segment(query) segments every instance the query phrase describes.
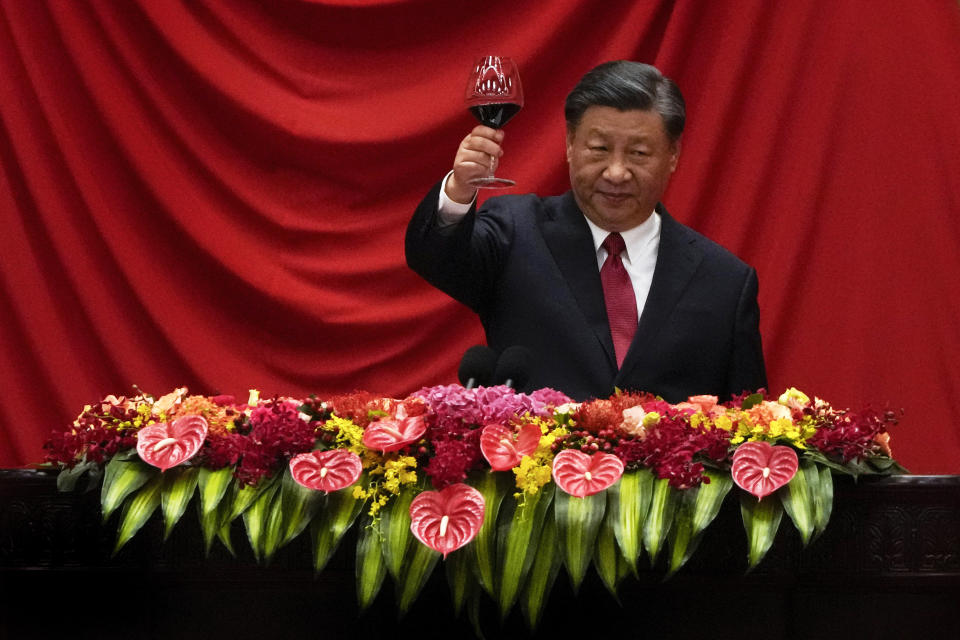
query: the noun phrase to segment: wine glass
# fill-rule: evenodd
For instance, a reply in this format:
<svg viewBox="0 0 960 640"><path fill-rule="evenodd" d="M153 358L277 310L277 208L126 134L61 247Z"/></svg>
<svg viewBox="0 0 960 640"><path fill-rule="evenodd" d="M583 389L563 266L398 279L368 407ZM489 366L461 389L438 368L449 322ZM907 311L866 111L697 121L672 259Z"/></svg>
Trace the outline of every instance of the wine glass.
<svg viewBox="0 0 960 640"><path fill-rule="evenodd" d="M477 60L469 76L465 94L465 99L468 109L482 124L492 128L499 129L522 108L524 99L522 87L516 65L509 57L485 56ZM493 176L493 160L491 156L491 168L488 176L470 180L471 186L489 188L503 188L516 185L513 180Z"/></svg>

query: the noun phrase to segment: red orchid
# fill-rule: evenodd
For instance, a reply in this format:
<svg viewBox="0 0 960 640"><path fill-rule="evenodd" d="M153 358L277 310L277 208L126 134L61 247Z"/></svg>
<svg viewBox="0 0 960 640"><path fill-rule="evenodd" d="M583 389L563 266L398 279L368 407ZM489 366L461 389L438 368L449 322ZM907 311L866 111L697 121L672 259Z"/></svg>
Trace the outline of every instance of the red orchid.
<svg viewBox="0 0 960 640"><path fill-rule="evenodd" d="M299 454L293 457L289 463L290 472L295 481L305 487L316 490L327 492L337 491L353 484L359 477L362 471L362 463L358 455L343 449L335 449L326 451L315 451Z"/></svg>
<svg viewBox="0 0 960 640"><path fill-rule="evenodd" d="M444 558L449 553L469 543L476 535L483 523L485 508L484 498L480 492L466 484L459 483L448 486L441 491L423 491L410 504L411 532L423 544L443 554Z"/></svg>
<svg viewBox="0 0 960 640"><path fill-rule="evenodd" d="M488 462L493 471L505 471L513 468L522 461L523 456L530 456L538 447L541 435L540 427L535 424L527 423L520 427L518 431L503 425L495 424L488 425L483 429L480 440L481 451Z"/></svg>
<svg viewBox="0 0 960 640"><path fill-rule="evenodd" d="M426 424L422 415L408 416L405 406L401 404L397 406L395 418L385 417L369 424L364 431L363 444L369 449L378 450L384 453L398 450L420 439L426 431Z"/></svg>
<svg viewBox="0 0 960 640"><path fill-rule="evenodd" d="M739 446L733 456L731 472L732 478L738 486L761 499L787 484L796 474L798 467L798 456L792 448L785 446L774 446L767 442L748 442Z"/></svg>
<svg viewBox="0 0 960 640"><path fill-rule="evenodd" d="M200 415L188 415L179 418L170 423L158 423L141 428L137 436L137 452L144 461L164 471L193 457L200 449L208 433L208 422Z"/></svg>
<svg viewBox="0 0 960 640"><path fill-rule="evenodd" d="M589 455L581 451L570 449L566 449L557 454L553 462L553 478L559 488L569 494L580 498L597 493L611 486L620 479L624 470L623 462L617 456L600 452Z"/></svg>

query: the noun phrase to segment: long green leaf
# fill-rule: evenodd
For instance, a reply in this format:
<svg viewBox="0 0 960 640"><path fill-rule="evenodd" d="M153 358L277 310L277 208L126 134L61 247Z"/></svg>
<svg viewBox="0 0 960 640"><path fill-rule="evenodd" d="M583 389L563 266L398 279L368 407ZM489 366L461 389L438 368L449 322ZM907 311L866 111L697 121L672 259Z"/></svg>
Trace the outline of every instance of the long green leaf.
<svg viewBox="0 0 960 640"><path fill-rule="evenodd" d="M492 598L495 592L497 569L497 519L503 499L512 491L513 483L512 474L507 472L482 472L472 477L470 484L482 494L485 502L484 521L471 546L475 559L475 567L480 585Z"/></svg>
<svg viewBox="0 0 960 640"><path fill-rule="evenodd" d="M654 566L672 525L679 497L679 491L669 486L668 480L664 478L654 480L650 509L644 522L643 535L644 546L650 558L650 565Z"/></svg>
<svg viewBox="0 0 960 640"><path fill-rule="evenodd" d="M168 538L173 529L184 513L196 489L198 482L199 469L195 467L178 467L164 472L164 482L161 494L161 505L164 518L164 541Z"/></svg>
<svg viewBox="0 0 960 640"><path fill-rule="evenodd" d="M633 571L636 572L636 564L642 551L643 530L653 493L654 474L649 470L642 469L624 473L620 481L608 489L608 504L609 516L618 545L625 559Z"/></svg>
<svg viewBox="0 0 960 640"><path fill-rule="evenodd" d="M261 480L260 485L264 485L258 493L256 500L241 512L248 539L256 560L260 562L264 556L264 544L267 528L267 524L273 502L279 487L278 476ZM247 487L240 491L247 491Z"/></svg>
<svg viewBox="0 0 960 640"><path fill-rule="evenodd" d="M781 488L777 493L785 510L799 533L804 546L808 545L813 535L816 523L814 496L819 493L819 474L815 463L802 459L794 476L785 487Z"/></svg>
<svg viewBox="0 0 960 640"><path fill-rule="evenodd" d="M826 466L817 466L818 476L817 491L814 495L814 512L815 528L814 539L820 536L826 528L832 514L833 498L833 485L832 472L830 468Z"/></svg>
<svg viewBox="0 0 960 640"><path fill-rule="evenodd" d="M325 496L322 492L312 490L296 482L293 478L288 467L285 471L280 490L280 509L283 517L280 545L281 547L300 535L317 513Z"/></svg>
<svg viewBox="0 0 960 640"><path fill-rule="evenodd" d="M353 524L365 504L363 500L353 499L351 487L346 489L328 494L322 499L320 509L310 524L313 543L313 550L314 570L319 573L323 570L332 556L346 532Z"/></svg>
<svg viewBox="0 0 960 640"><path fill-rule="evenodd" d="M381 509L380 528L383 537L382 544L382 551L387 569L394 581L400 583L405 558L413 540L409 511L412 500L423 488L407 486L402 488L399 495L392 498L388 504Z"/></svg>
<svg viewBox="0 0 960 640"><path fill-rule="evenodd" d="M216 510L227 491L233 478L233 470L230 466L217 470L211 470L203 467L199 470L198 480L201 514L209 514Z"/></svg>
<svg viewBox="0 0 960 640"><path fill-rule="evenodd" d="M420 593L433 571L442 554L416 541L408 553L403 568L402 576L397 586L397 593L398 609L401 616L405 615Z"/></svg>
<svg viewBox="0 0 960 640"><path fill-rule="evenodd" d="M106 464L103 484L101 490L101 504L104 523L130 494L138 490L149 480L160 476L160 471L154 467L148 465L137 459L124 459L116 455Z"/></svg>
<svg viewBox="0 0 960 640"><path fill-rule="evenodd" d="M160 504L163 481L162 475L158 472L126 503L123 510L116 543L113 551L114 555L140 530Z"/></svg>
<svg viewBox="0 0 960 640"><path fill-rule="evenodd" d="M252 504L258 500L263 492L276 487L276 476L269 478L263 478L255 485L250 485L239 483L234 483L230 492L230 510L226 518L221 520L221 524L227 524L243 514Z"/></svg>
<svg viewBox="0 0 960 640"><path fill-rule="evenodd" d="M355 568L357 581L357 592L358 604L361 611L365 610L372 604L380 590L386 574L386 564L382 552L381 533L368 516L361 523L358 539Z"/></svg>
<svg viewBox="0 0 960 640"><path fill-rule="evenodd" d="M752 569L761 561L774 541L783 513L783 508L779 499L775 496L768 496L764 499L759 501L744 491L740 496L741 512L747 537L748 553L748 571Z"/></svg>
<svg viewBox="0 0 960 640"><path fill-rule="evenodd" d="M598 533L595 547L594 564L598 574L613 597L618 600L617 591L620 580L631 571L630 565L618 548L614 531L614 515L610 511L610 505L612 501L611 495L608 494L608 510L604 518Z"/></svg>
<svg viewBox="0 0 960 640"><path fill-rule="evenodd" d="M446 576L451 595L455 616L459 617L468 598L475 597L477 588L475 561L475 555L471 543L449 554L444 562Z"/></svg>
<svg viewBox="0 0 960 640"><path fill-rule="evenodd" d="M501 619L505 619L517 598L536 555L540 532L548 509L553 499L555 485L551 483L546 485L535 495L525 495L523 501L507 500L502 507L505 511L499 519L497 553L498 562L497 599Z"/></svg>
<svg viewBox="0 0 960 640"><path fill-rule="evenodd" d="M534 560L520 598L521 608L528 626L532 630L536 629L550 592L553 586L561 564L561 556L556 551L558 543L558 532L555 518L548 512L544 521Z"/></svg>
<svg viewBox="0 0 960 640"><path fill-rule="evenodd" d="M729 475L710 471L704 473L710 479L696 488L684 490L680 502L669 536L670 545L669 568L668 577L672 575L686 563L699 545L703 532L718 514L724 499L733 485L732 479Z"/></svg>
<svg viewBox="0 0 960 640"><path fill-rule="evenodd" d="M572 496L562 491L557 491L554 498L554 511L557 524L561 552L574 592L578 591L594 554L594 545L605 511L607 498L605 491L581 498Z"/></svg>
<svg viewBox="0 0 960 640"><path fill-rule="evenodd" d="M265 564L269 565L276 552L282 544L285 528L282 504L282 491L283 481L282 477L277 481L274 496L266 510L262 530L261 544L262 556Z"/></svg>

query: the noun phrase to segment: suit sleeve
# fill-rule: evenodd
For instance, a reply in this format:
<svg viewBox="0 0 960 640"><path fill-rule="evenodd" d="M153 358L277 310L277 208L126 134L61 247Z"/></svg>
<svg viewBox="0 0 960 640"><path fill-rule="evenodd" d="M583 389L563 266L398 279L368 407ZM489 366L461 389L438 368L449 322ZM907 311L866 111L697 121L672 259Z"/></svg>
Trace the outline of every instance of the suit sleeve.
<svg viewBox="0 0 960 640"><path fill-rule="evenodd" d="M488 304L499 273L499 266L508 248L511 234L509 226L510 216L499 211L494 200L488 201L479 214L474 205L459 223L443 226L439 224L438 215L439 190L441 183L437 183L431 190L417 208L408 226L405 239L406 260L409 267L434 286L479 313Z"/></svg>
<svg viewBox="0 0 960 640"><path fill-rule="evenodd" d="M759 326L758 281L755 269L750 268L746 276L739 298L735 323L734 347L728 374L728 395L740 394L745 391L753 391L768 387Z"/></svg>

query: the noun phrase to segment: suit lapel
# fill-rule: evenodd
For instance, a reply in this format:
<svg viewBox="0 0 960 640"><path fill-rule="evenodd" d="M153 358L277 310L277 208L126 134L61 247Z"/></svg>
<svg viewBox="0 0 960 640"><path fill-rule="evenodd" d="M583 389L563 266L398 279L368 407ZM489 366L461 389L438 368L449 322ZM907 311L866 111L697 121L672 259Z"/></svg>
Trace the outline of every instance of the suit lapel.
<svg viewBox="0 0 960 640"><path fill-rule="evenodd" d="M551 208L541 223L542 234L555 262L568 285L588 325L604 350L611 365L616 368L612 339L606 315L606 310L592 235L582 213L577 206L572 194L568 192L558 200L559 206Z"/></svg>
<svg viewBox="0 0 960 640"><path fill-rule="evenodd" d="M695 236L688 233L685 227L673 219L661 204L657 209L661 216L661 233L658 255L650 290L639 323L637 332L615 382L625 378L636 364L640 357L654 341L682 296L683 292L702 260L702 255L695 245Z"/></svg>

